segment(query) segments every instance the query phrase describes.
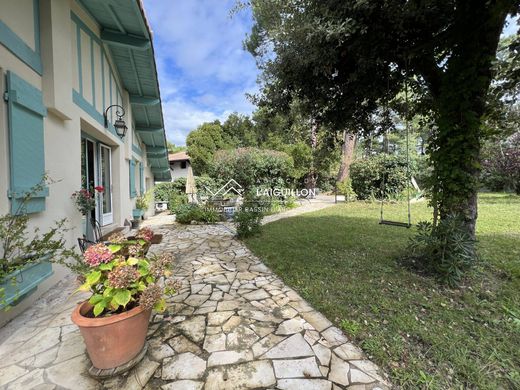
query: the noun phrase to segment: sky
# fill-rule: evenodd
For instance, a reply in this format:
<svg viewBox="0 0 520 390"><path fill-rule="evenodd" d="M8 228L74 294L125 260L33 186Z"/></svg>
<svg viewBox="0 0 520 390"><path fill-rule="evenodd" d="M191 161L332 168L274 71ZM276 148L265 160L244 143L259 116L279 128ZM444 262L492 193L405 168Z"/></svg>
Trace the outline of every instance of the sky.
<svg viewBox="0 0 520 390"><path fill-rule="evenodd" d="M178 145L184 145L187 134L201 124L216 119L225 120L230 113L235 112L250 114L254 108L244 94L257 92L256 80L258 72L253 57L243 49L243 42L252 24L250 10L242 11L231 17L230 12L236 0L144 0L145 10L153 31L155 56L158 70L167 139Z"/></svg>

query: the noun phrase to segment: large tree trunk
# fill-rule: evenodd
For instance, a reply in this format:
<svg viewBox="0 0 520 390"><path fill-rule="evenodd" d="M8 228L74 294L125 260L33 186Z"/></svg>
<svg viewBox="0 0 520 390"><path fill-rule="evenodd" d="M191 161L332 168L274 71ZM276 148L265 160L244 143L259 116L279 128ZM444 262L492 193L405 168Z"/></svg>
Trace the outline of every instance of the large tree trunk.
<svg viewBox="0 0 520 390"><path fill-rule="evenodd" d="M429 82L434 99L437 116L437 129L431 143L430 151L434 169L433 202L438 209L441 220L452 214L457 214L463 217L465 229L474 237L477 217L477 195L480 170L480 150L483 137L482 119L486 108L486 97L492 77L492 62L495 57L501 30L511 2L496 0L486 4L466 3L462 2L457 10L456 20L457 42L446 64L446 69L435 74L429 73L425 74L425 78Z"/></svg>
<svg viewBox="0 0 520 390"><path fill-rule="evenodd" d="M348 178L350 174L350 167L352 163L354 157L356 142L356 135L349 133L345 130L343 133L343 141L341 155L341 162L339 170L337 176L337 181L342 182Z"/></svg>

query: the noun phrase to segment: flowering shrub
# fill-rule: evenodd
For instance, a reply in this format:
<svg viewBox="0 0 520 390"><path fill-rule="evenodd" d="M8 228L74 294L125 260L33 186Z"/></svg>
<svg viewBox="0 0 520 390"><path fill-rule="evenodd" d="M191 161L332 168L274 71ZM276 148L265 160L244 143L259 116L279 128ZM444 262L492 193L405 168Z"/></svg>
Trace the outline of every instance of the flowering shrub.
<svg viewBox="0 0 520 390"><path fill-rule="evenodd" d="M84 255L84 259L87 264L91 267L95 267L103 263L107 263L113 259L114 255L110 249L100 242L99 244L90 246L85 252Z"/></svg>
<svg viewBox="0 0 520 390"><path fill-rule="evenodd" d="M96 205L96 200L95 202L94 194L89 191L85 189L81 189L81 190L74 192L71 197L75 202L78 209L83 215L87 215L89 211L94 210Z"/></svg>
<svg viewBox="0 0 520 390"><path fill-rule="evenodd" d="M143 228L139 229L136 235L137 240L138 239L142 239L148 242L151 242L153 238L154 234L152 230L149 228Z"/></svg>
<svg viewBox="0 0 520 390"><path fill-rule="evenodd" d="M85 282L78 290L83 291L89 291L93 294L88 301L93 307L92 313L95 317L116 314L130 310L138 305L146 309L152 308L158 311L163 311L165 307L165 301L164 296L174 294L177 287L177 282L167 279L171 276L172 256L168 254L164 254L159 257L148 259L131 256L125 258L117 254L121 249L121 245L110 245L98 244L89 248L84 255L84 259L91 267L89 271L85 276ZM139 245L135 244L130 247Z"/></svg>

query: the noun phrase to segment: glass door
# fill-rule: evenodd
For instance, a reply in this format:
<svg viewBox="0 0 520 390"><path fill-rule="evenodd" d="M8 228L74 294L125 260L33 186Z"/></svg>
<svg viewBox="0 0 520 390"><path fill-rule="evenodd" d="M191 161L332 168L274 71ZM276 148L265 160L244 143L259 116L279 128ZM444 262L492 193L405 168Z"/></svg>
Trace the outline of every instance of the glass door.
<svg viewBox="0 0 520 390"><path fill-rule="evenodd" d="M99 204L101 205L100 211L101 221L101 225L104 226L113 223L112 194L111 150L108 146L99 144L99 185L103 187L104 191L98 195L100 200Z"/></svg>

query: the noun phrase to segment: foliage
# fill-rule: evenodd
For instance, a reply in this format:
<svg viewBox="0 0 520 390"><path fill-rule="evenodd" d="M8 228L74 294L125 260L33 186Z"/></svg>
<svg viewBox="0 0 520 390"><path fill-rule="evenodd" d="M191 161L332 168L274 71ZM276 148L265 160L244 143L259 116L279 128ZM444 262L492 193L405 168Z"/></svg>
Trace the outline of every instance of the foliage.
<svg viewBox="0 0 520 390"><path fill-rule="evenodd" d="M263 213L256 203L256 202L250 200L245 202L239 210L234 214L233 219L235 223L236 227L237 235L240 238L244 238L253 236L259 234L261 231L261 222L263 217Z"/></svg>
<svg viewBox="0 0 520 390"><path fill-rule="evenodd" d="M266 150L254 148L240 148L229 150L221 150L216 153L211 168L213 175L220 178L225 182L233 179L247 192L254 188L263 188L286 187L285 183L290 176L293 166L292 160L286 153L270 150Z"/></svg>
<svg viewBox="0 0 520 390"><path fill-rule="evenodd" d="M188 198L185 192L186 188L186 178L178 178L172 182L165 182L157 183L154 190L155 199L163 200L168 202L168 209L174 213L177 207L188 202ZM197 189L197 196L202 197L209 197L212 193L216 192L221 185L219 181L207 176L195 176L195 182Z"/></svg>
<svg viewBox="0 0 520 390"><path fill-rule="evenodd" d="M188 204L183 204L177 207L175 211L176 218L176 222L183 224L189 224L193 222L209 223L210 224L218 222L220 220L220 216L218 212L209 207L201 206L195 203L186 203Z"/></svg>
<svg viewBox="0 0 520 390"><path fill-rule="evenodd" d="M164 298L165 294L172 295L175 291L171 281L167 282L164 280L171 275L172 258L167 254L151 259L130 256L126 258L117 254L123 246L119 244L113 244L106 246L101 243L87 249L84 255L85 261L90 268L84 275L84 284L80 286L78 290L93 293L88 302L93 306L92 314L96 317L114 315L130 310L138 305L148 309L163 311L166 303Z"/></svg>
<svg viewBox="0 0 520 390"><path fill-rule="evenodd" d="M154 192L151 190L149 190L137 197L136 200L135 205L136 209L145 210L147 210L150 206L150 204L152 200Z"/></svg>
<svg viewBox="0 0 520 390"><path fill-rule="evenodd" d="M408 249L411 258L416 266L430 273L436 274L440 281L451 286L457 285L461 280L464 274L474 263L474 240L470 234L463 228L463 220L461 216L452 215L442 220L436 225L424 221L418 223L416 235L410 239Z"/></svg>
<svg viewBox="0 0 520 390"><path fill-rule="evenodd" d="M345 196L345 201L348 202L353 201L357 199L357 195L352 186L352 180L349 178L345 180L337 183L337 189L338 193Z"/></svg>
<svg viewBox="0 0 520 390"><path fill-rule="evenodd" d="M25 212L27 203L35 193L41 192L49 182L45 175L40 182L29 190L23 197L18 210L13 213L0 216L0 282L10 282L14 285L18 284L16 278L10 278L11 274L22 269L29 264L46 261L62 264L76 270L80 268L79 264L79 257L74 248L66 246L65 234L70 230L66 226L67 219L56 220L53 227L42 234L37 226L31 232L28 225L29 217ZM4 300L4 290L0 288L0 302Z"/></svg>
<svg viewBox="0 0 520 390"><path fill-rule="evenodd" d="M488 142L484 147L483 158L482 183L493 191L514 191L520 195L520 132L517 132L504 141L497 140L492 142Z"/></svg>
<svg viewBox="0 0 520 390"><path fill-rule="evenodd" d="M415 227L404 229L378 225L379 204L356 202L339 205L315 212L266 224L260 235L248 238L245 242L249 249L315 308L344 329L351 340L388 374L393 387L407 390L426 389L520 389L520 332L513 319L520 318L520 230L520 195L480 193L479 198L479 220L477 232L480 261L467 273L460 288L446 288L433 278L402 266L400 259L405 253L409 238L415 234ZM431 219L432 211L424 201L411 204L413 219L418 220ZM385 206L385 212L395 218L403 213L404 203L398 202ZM423 374L433 380L428 388L424 383Z"/></svg>
<svg viewBox="0 0 520 390"><path fill-rule="evenodd" d="M415 99L417 112L432 120L434 125L427 149L434 172L430 177L431 201L443 219L453 212L463 215L467 230L474 235L477 214L476 193L478 188L480 143L484 136L482 122L488 108L486 101L492 77L493 65L501 32L508 14L517 15L520 10L520 0L477 2L464 2L453 0L433 0L426 2L391 0L383 2L350 0L339 2L312 0L306 1L250 0L254 23L246 42L247 49L254 55L261 70L262 89L256 101L277 110L287 110L287 106L295 97L301 102L303 112L327 125L332 132L342 131L346 128L365 129L379 108L400 94L406 81Z"/></svg>
<svg viewBox="0 0 520 390"><path fill-rule="evenodd" d="M204 123L195 130L189 133L186 141L187 147L187 152L190 157L190 162L196 175L202 175L208 173L210 164L212 163L214 153L218 150L229 147L229 142L219 122L218 121L211 123Z"/></svg>
<svg viewBox="0 0 520 390"><path fill-rule="evenodd" d="M353 190L359 199L364 200L373 198L396 199L401 195L402 191L406 188L408 180L406 160L399 156L382 154L376 156L360 159L352 163L350 175Z"/></svg>
<svg viewBox="0 0 520 390"><path fill-rule="evenodd" d="M178 146L173 143L169 141L167 143L168 152L171 153L175 153L183 151L187 150L185 146Z"/></svg>

